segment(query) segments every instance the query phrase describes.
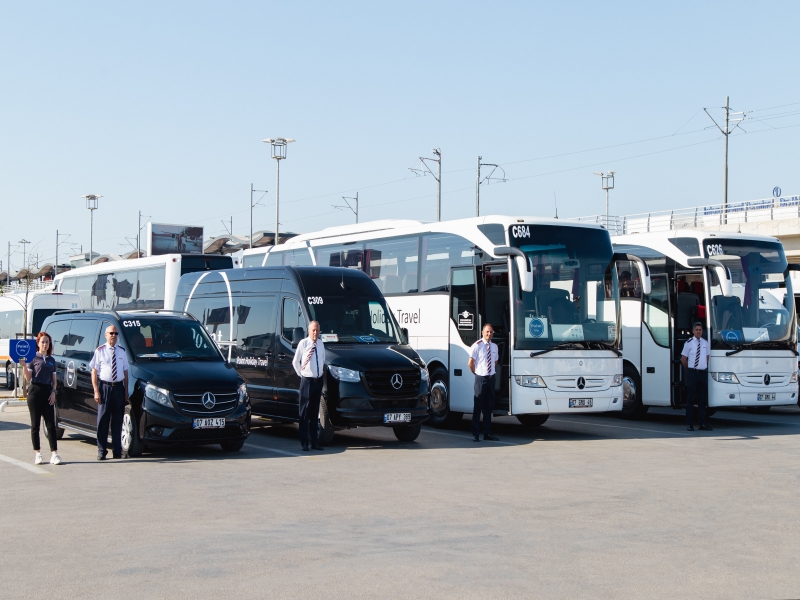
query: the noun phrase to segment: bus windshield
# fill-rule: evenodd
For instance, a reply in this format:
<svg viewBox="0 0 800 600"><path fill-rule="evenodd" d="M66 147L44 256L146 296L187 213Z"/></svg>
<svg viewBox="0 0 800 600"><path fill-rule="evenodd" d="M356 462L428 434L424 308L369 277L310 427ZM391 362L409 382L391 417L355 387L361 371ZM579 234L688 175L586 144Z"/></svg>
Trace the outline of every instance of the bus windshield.
<svg viewBox="0 0 800 600"><path fill-rule="evenodd" d="M584 348L618 347L617 314L619 295L616 271L612 264L613 252L609 235L606 230L580 227L544 225L519 225L510 227L509 236L512 246L520 248L528 257L533 273L533 292L521 292L518 275L514 277L514 291L515 349L547 349L571 343Z"/></svg>
<svg viewBox="0 0 800 600"><path fill-rule="evenodd" d="M724 263L731 272L733 295L727 298L723 296L715 272L710 277L710 300L713 331L712 345L735 346L739 344L762 344L770 342L794 343L795 330L793 326L795 311L791 282L787 274L787 262L782 245L776 242L712 238L704 240L704 249L706 256Z"/></svg>
<svg viewBox="0 0 800 600"><path fill-rule="evenodd" d="M200 323L190 319L136 317L122 321L123 335L133 355L138 359L159 360L223 360L216 346Z"/></svg>

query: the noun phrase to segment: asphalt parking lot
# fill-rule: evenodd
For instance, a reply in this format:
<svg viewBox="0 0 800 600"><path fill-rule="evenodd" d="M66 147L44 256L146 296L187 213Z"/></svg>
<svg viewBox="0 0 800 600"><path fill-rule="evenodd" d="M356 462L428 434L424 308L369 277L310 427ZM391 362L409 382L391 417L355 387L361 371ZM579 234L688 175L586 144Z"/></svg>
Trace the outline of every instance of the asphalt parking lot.
<svg viewBox="0 0 800 600"><path fill-rule="evenodd" d="M225 454L217 447L177 448L146 453L142 458L97 463L94 441L68 433L58 446L64 465L33 467L27 409L13 407L0 415L1 596L11 598L71 597L164 598L332 598L685 597L708 598L796 597L800 595L798 515L800 410L792 406L759 416L735 410L716 413L713 432L686 432L680 412L652 410L644 421L628 422L607 416L555 415L539 430L526 430L510 417L495 420L500 443L472 443L467 418L456 431L425 429L415 443L399 443L388 429L361 429L342 432L325 452L300 453L296 425L258 424L241 453Z"/></svg>

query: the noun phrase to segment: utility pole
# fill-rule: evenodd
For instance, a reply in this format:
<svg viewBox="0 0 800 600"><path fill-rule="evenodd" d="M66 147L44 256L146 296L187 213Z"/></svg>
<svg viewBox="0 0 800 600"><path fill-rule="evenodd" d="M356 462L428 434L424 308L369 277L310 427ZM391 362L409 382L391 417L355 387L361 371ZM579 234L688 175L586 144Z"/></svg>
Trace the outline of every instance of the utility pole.
<svg viewBox="0 0 800 600"><path fill-rule="evenodd" d="M333 205L333 208L338 209L342 209L347 208L351 210L355 215L357 224L359 221L359 204L358 193L357 191L355 197L342 197L342 200L345 202L346 206ZM355 208L352 207L348 201L349 200L354 200L355 204Z"/></svg>
<svg viewBox="0 0 800 600"><path fill-rule="evenodd" d="M265 190L255 190L253 185L251 182L250 191L250 229L249 244L249 248L252 249L253 245L253 208L257 205L259 205L260 200L254 204L253 201L253 192L262 192L265 194L269 191Z"/></svg>
<svg viewBox="0 0 800 600"><path fill-rule="evenodd" d="M26 252L26 245L30 243L31 243L24 238L23 239L18 242L18 243L22 244L23 248L23 269L27 268L26 259L25 260Z"/></svg>
<svg viewBox="0 0 800 600"><path fill-rule="evenodd" d="M477 162L476 187L476 217L480 216L480 186L483 182L487 184L493 181L503 182L507 181L504 170L496 164L486 163L481 163L482 157L478 155ZM493 167L492 171L481 181L481 167ZM494 173L499 167L503 174L502 178L496 178L492 177Z"/></svg>
<svg viewBox="0 0 800 600"><path fill-rule="evenodd" d="M609 206L609 190L614 188L614 179L615 171L609 171L605 173L599 172L593 173L596 175L601 176L601 188L605 190L606 200L606 228L608 231L610 227Z"/></svg>
<svg viewBox="0 0 800 600"><path fill-rule="evenodd" d="M59 251L60 237L68 238L71 234L60 234L57 229L56 236L56 247L54 276L58 276L58 263Z"/></svg>
<svg viewBox="0 0 800 600"><path fill-rule="evenodd" d="M92 194L89 194L82 197L86 200L86 207L90 212L90 250L89 265L93 264L93 213L98 207L99 203L98 203L100 196Z"/></svg>
<svg viewBox="0 0 800 600"><path fill-rule="evenodd" d="M440 148L434 148L432 151L436 158L419 157L420 163L434 178L437 182L437 221L441 221L441 164L442 156ZM437 162L437 172L436 174L431 170L426 161ZM409 169L418 176L425 175L425 172L421 169Z"/></svg>
<svg viewBox="0 0 800 600"><path fill-rule="evenodd" d="M724 169L723 192L723 201L722 220L723 224L727 224L728 185L728 156L729 136L745 119L746 112L730 112L729 96L726 96L726 103L724 107L725 113L725 126L724 130L716 121L706 108L703 109L724 136ZM731 123L736 123L732 130L730 127ZM731 115L739 117L731 120Z"/></svg>

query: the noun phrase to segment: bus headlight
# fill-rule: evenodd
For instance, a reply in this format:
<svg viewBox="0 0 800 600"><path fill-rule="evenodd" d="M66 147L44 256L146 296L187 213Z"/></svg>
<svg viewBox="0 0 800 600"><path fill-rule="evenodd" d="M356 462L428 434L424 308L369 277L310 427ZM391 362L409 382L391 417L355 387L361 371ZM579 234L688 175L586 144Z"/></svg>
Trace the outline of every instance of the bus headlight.
<svg viewBox="0 0 800 600"><path fill-rule="evenodd" d="M170 406L169 395L169 391L165 389L154 386L148 383L145 387L145 397L158 403L165 406Z"/></svg>
<svg viewBox="0 0 800 600"><path fill-rule="evenodd" d="M735 374L730 372L712 372L710 374L713 380L720 383L725 383L738 384L739 380Z"/></svg>
<svg viewBox="0 0 800 600"><path fill-rule="evenodd" d="M796 371L794 372L793 372L790 378L790 383L797 383L798 379L798 372Z"/></svg>
<svg viewBox="0 0 800 600"><path fill-rule="evenodd" d="M335 379L345 382L360 382L360 372L358 371L329 365L328 370Z"/></svg>
<svg viewBox="0 0 800 600"><path fill-rule="evenodd" d="M612 384L611 382L610 386L612 387L616 387L622 385L622 379L623 375L621 374L617 374L613 376Z"/></svg>
<svg viewBox="0 0 800 600"><path fill-rule="evenodd" d="M247 391L246 384L242 383L244 384L239 385L238 390L238 403L239 405L243 404L246 400L248 396Z"/></svg>
<svg viewBox="0 0 800 600"><path fill-rule="evenodd" d="M521 386L526 387L532 387L539 388L546 387L543 379L539 376L514 376L516 383Z"/></svg>

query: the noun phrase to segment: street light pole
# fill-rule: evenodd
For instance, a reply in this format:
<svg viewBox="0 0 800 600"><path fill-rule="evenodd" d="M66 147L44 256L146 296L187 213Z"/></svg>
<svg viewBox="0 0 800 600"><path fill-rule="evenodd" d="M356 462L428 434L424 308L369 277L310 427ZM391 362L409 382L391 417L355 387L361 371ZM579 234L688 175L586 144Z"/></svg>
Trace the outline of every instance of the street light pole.
<svg viewBox="0 0 800 600"><path fill-rule="evenodd" d="M57 229L56 242L56 246L55 267L55 271L54 276L58 276L58 261L59 251L60 237L64 237L66 238L70 236L70 234L60 234Z"/></svg>
<svg viewBox="0 0 800 600"><path fill-rule="evenodd" d="M251 182L250 191L250 229L249 248L252 249L253 245L253 208L259 204L260 200L254 204L253 201L253 196L254 192L262 192L266 194L269 190L255 190L253 185Z"/></svg>
<svg viewBox="0 0 800 600"><path fill-rule="evenodd" d="M30 242L23 238L23 239L18 242L19 243L23 245L23 269L27 268L26 259L26 245L32 242Z"/></svg>
<svg viewBox="0 0 800 600"><path fill-rule="evenodd" d="M593 173L601 177L601 188L605 190L606 198L606 229L608 230L610 226L609 207L609 190L614 188L614 179L615 171L609 171L605 173L597 172Z"/></svg>
<svg viewBox="0 0 800 600"><path fill-rule="evenodd" d="M276 220L274 236L274 246L278 246L279 230L279 189L280 167L280 161L286 158L286 153L287 145L296 140L289 138L278 137L276 138L263 139L263 143L270 143L272 151L271 157L276 160Z"/></svg>
<svg viewBox="0 0 800 600"><path fill-rule="evenodd" d="M89 264L93 264L93 213L98 207L98 201L102 196L91 194L89 194L82 197L86 200L86 207L90 212L90 251Z"/></svg>

